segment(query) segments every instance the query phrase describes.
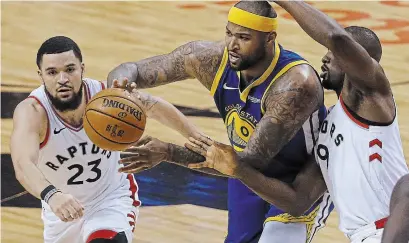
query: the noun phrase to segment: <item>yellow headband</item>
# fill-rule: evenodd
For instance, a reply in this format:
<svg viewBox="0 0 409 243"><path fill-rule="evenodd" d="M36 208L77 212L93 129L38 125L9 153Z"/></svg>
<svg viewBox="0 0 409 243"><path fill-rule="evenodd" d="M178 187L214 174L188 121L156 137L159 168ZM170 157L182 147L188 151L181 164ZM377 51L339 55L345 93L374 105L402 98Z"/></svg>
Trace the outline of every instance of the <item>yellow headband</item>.
<svg viewBox="0 0 409 243"><path fill-rule="evenodd" d="M278 23L276 18L270 18L257 15L243 10L235 7L232 7L229 12L228 17L228 21L235 24L251 29L263 32L268 32L275 31L277 28Z"/></svg>

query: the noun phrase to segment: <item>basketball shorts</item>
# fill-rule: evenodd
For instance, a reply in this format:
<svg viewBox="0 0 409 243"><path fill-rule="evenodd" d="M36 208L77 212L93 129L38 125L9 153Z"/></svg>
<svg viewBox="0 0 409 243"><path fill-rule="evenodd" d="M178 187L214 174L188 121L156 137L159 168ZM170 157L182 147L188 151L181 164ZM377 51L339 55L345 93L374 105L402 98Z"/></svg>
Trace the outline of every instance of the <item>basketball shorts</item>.
<svg viewBox="0 0 409 243"><path fill-rule="evenodd" d="M246 186L238 180L229 178L228 183L228 233L224 243L255 243L259 241L260 237L263 233L264 225L269 222L280 222L284 224L305 224L304 228L296 227L291 227L290 230L298 229L306 232L306 236L302 242L293 242L300 243L310 242L317 231L324 226L327 219L334 206L329 196L329 193L325 193L304 215L298 217L294 217L272 205L266 202L253 192ZM285 238L280 242L286 242Z"/></svg>
<svg viewBox="0 0 409 243"><path fill-rule="evenodd" d="M91 234L96 235L98 234L94 232L107 230L117 232L125 232L128 242L131 243L133 238L133 233L137 219L138 219L140 202L137 193L131 193L128 189L121 188L115 192L115 194L109 196L92 206L85 208L83 217L79 219L69 222L63 222L52 212L48 204L47 204L42 201L42 218L44 225L44 243L86 243ZM127 186L129 188L129 183L123 187Z"/></svg>
<svg viewBox="0 0 409 243"><path fill-rule="evenodd" d="M360 242L367 243L381 243L384 229L384 226L386 222L382 219L383 220L380 220L375 223L369 224L365 226L361 227L353 232L353 233L346 236L350 239L351 243L362 243Z"/></svg>

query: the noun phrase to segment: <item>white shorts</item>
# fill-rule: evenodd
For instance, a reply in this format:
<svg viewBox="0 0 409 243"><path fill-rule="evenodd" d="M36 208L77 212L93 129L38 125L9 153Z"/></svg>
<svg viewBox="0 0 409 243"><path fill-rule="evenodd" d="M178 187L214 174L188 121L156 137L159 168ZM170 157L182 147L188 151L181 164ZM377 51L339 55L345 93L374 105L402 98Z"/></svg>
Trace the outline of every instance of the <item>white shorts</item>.
<svg viewBox="0 0 409 243"><path fill-rule="evenodd" d="M85 243L90 235L97 231L106 230L117 232L125 232L128 242L128 243L132 242L135 225L138 218L140 201L139 201L137 192L132 193L127 189L121 188L113 195L108 197L91 208L86 208L83 217L74 221L68 222L61 221L50 209L48 205L43 202L42 218L44 223L44 243ZM129 187L129 183L128 183L122 187Z"/></svg>
<svg viewBox="0 0 409 243"><path fill-rule="evenodd" d="M384 228L377 229L375 225L369 225L361 228L357 230L358 231L349 237L351 242L352 243L381 243Z"/></svg>

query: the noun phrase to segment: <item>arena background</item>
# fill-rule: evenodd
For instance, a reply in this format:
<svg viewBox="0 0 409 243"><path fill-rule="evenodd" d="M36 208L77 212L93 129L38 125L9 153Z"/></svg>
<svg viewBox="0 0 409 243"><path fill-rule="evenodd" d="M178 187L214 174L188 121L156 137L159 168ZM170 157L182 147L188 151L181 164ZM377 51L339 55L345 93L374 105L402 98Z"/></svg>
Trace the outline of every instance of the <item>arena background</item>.
<svg viewBox="0 0 409 243"><path fill-rule="evenodd" d="M1 199L23 192L23 187L16 181L9 152L10 133L12 129L12 116L15 106L40 84L35 63L36 53L43 40L56 35L65 35L75 40L82 50L86 67L85 77L104 80L110 70L120 63L169 52L178 46L192 40L223 40L228 10L235 2L155 2L151 1L115 2L7 2L1 1L1 178ZM140 190L139 194L143 204L134 234L135 242L207 242L222 242L226 233L227 218L226 203L226 180L219 177L208 176L169 164L161 164L153 169L136 175ZM339 21L343 26L360 25L372 28L379 35L383 44L382 64L391 82L397 103L401 132L406 158L408 154L409 136L408 66L409 58L409 2L389 1L361 1L335 2L316 1L312 4ZM228 142L225 130L209 92L195 79L146 90L152 94L159 96L173 103L208 135L222 142ZM40 201L27 194L1 204L1 241L9 243L42 242L42 222L40 216ZM279 15L278 41L286 48L298 52L319 69L320 61L327 50L308 37L285 11L274 5ZM338 221L335 211L327 222L327 227L321 230L315 238L316 243L328 242L339 243L348 241L337 229ZM146 133L166 141L182 145L185 140L181 136L152 120L148 120ZM336 94L326 92L326 106L336 103Z"/></svg>

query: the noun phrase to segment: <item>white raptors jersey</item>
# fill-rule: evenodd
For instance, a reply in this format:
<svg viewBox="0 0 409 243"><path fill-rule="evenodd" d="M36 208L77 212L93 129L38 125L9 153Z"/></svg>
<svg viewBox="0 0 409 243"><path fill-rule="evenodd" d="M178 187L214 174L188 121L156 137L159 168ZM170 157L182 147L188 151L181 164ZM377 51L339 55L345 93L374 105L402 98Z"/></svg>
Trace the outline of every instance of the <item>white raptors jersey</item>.
<svg viewBox="0 0 409 243"><path fill-rule="evenodd" d="M44 90L44 86L40 86L30 94L30 97L36 99L46 111L48 118L48 126L45 140L40 146L39 157L37 165L47 180L57 188L72 195L81 202L84 207L93 206L103 199L109 198L111 194L128 183L134 189L132 194L136 193L136 186L133 177L129 177L125 174L118 172L120 155L119 152L114 152L103 150L92 143L81 126L75 127L69 124L58 115L48 98ZM87 101L94 95L103 89L104 85L99 81L88 79L83 79L84 89ZM122 193L131 194L128 189L126 190ZM120 189L116 194L121 193Z"/></svg>
<svg viewBox="0 0 409 243"><path fill-rule="evenodd" d="M397 114L393 122L388 125L369 125L362 122L347 109L341 97L323 123L321 127L316 149L316 159L320 166L329 191L339 216L340 230L349 235L359 228L366 225L371 224L388 216L389 212L389 204L392 191L398 179L409 171L405 161L400 137Z"/></svg>

